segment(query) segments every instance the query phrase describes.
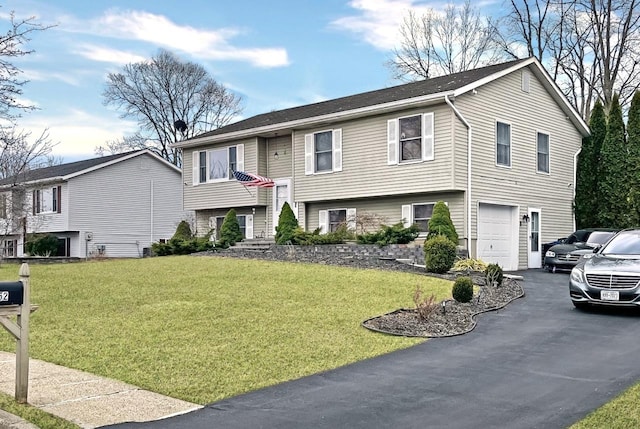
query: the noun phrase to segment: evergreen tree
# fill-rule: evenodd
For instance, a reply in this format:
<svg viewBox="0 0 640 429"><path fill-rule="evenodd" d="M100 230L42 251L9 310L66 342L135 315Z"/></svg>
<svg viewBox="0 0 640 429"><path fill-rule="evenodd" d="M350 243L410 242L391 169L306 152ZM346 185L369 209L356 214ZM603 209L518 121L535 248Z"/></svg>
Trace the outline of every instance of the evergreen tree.
<svg viewBox="0 0 640 429"><path fill-rule="evenodd" d="M627 132L628 139L627 143L628 149L628 159L629 182L628 187L629 191L628 195L629 217L627 227L640 227L640 92L636 91L632 100L628 115Z"/></svg>
<svg viewBox="0 0 640 429"><path fill-rule="evenodd" d="M607 123L607 129L601 152L601 176L598 182L598 198L601 203L598 207L598 221L599 225L612 228L624 228L628 222L627 212L628 208L628 183L629 177L627 169L627 161L628 155L623 117L617 94L613 99Z"/></svg>
<svg viewBox="0 0 640 429"><path fill-rule="evenodd" d="M182 220L178 225L174 234L172 238L177 239L189 240L194 237L193 236L190 226L188 221L184 220Z"/></svg>
<svg viewBox="0 0 640 429"><path fill-rule="evenodd" d="M236 242L241 241L243 237L239 225L236 212L234 209L230 209L225 216L221 229L219 245L225 248L235 244Z"/></svg>
<svg viewBox="0 0 640 429"><path fill-rule="evenodd" d="M286 244L291 241L297 228L299 228L299 224L289 204L285 202L281 210L278 221L278 224L276 228L275 240L277 244Z"/></svg>
<svg viewBox="0 0 640 429"><path fill-rule="evenodd" d="M438 235L443 235L445 236L456 245L458 245L458 236L450 216L450 212L447 205L442 201L438 201L433 208L432 216L428 224L429 231L428 238L431 238Z"/></svg>
<svg viewBox="0 0 640 429"><path fill-rule="evenodd" d="M575 190L575 196L574 205L576 224L578 228L583 228L605 226L598 223L598 216L599 210L597 204L599 202L598 193L598 186L601 150L606 134L606 115L601 102L597 100L591 114L589 124L591 135L583 139L582 145L582 149L578 157Z"/></svg>

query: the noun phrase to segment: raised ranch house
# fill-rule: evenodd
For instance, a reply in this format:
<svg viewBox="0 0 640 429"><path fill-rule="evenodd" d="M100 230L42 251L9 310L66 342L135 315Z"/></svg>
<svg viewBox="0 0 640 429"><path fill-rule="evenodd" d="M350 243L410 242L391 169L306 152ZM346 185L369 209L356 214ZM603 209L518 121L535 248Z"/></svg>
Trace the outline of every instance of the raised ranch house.
<svg viewBox="0 0 640 429"><path fill-rule="evenodd" d="M258 115L176 144L183 149L184 209L195 210L198 234L218 228L230 207L237 211L245 237L272 236L284 201L289 202L304 229L330 231L345 221L352 227L359 214L374 214L390 225L400 221L419 224L425 234L434 203L442 199L447 203L462 246L473 257L500 264L506 271L541 266L541 243L567 234L574 229L572 207L576 158L588 128L537 60L529 58L322 102ZM233 171L244 171L274 179L274 188L245 188L233 178Z"/></svg>
<svg viewBox="0 0 640 429"><path fill-rule="evenodd" d="M23 176L0 181L0 219L3 256L8 257L24 256L23 238L25 233L51 233L59 239L58 253L51 256L84 257L98 256L111 257L142 257L152 243L172 236L179 221L183 218L181 173L179 168L147 150L141 150L53 166L29 171Z"/></svg>

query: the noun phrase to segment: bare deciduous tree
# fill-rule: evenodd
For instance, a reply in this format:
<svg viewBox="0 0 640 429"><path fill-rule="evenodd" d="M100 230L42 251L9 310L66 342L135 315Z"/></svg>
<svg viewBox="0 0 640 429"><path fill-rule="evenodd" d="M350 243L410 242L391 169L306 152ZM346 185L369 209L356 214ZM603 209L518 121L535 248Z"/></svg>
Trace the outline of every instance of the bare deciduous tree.
<svg viewBox="0 0 640 429"><path fill-rule="evenodd" d="M462 6L448 5L441 14L432 9L419 16L413 11L409 11L405 17L400 29L401 41L400 47L394 50L394 57L387 64L395 78L408 81L422 79L464 71L496 62L504 56L497 50L495 27L489 18L481 16L478 9L473 8L468 0Z"/></svg>
<svg viewBox="0 0 640 429"><path fill-rule="evenodd" d="M98 151L118 151L145 148L149 149L176 165L181 165L180 150L169 146L173 143L220 127L230 122L232 118L241 112L241 99L213 79L203 67L195 63L182 61L172 53L162 50L159 54L148 61L128 64L118 73L110 73L107 78L106 88L103 93L104 103L120 110L122 118L131 118L136 119L140 128L136 134L114 142L108 142L105 147L98 148Z"/></svg>

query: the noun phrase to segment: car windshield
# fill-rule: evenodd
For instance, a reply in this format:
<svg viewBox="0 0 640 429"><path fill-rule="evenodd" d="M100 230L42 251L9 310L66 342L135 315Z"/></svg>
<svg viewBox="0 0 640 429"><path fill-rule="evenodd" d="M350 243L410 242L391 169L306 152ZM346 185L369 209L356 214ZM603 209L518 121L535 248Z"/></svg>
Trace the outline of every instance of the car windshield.
<svg viewBox="0 0 640 429"><path fill-rule="evenodd" d="M594 231L589 237L587 241L587 244L593 247L594 247L600 244L603 244L612 237L614 233L612 232L598 231Z"/></svg>
<svg viewBox="0 0 640 429"><path fill-rule="evenodd" d="M632 231L625 231L620 233L610 240L603 249L601 253L605 255L640 255L640 230L634 230Z"/></svg>

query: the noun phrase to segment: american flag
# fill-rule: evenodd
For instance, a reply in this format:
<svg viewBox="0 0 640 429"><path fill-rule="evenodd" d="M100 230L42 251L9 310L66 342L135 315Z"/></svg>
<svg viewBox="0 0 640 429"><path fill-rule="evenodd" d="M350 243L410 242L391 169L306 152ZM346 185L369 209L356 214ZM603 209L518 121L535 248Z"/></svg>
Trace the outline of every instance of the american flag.
<svg viewBox="0 0 640 429"><path fill-rule="evenodd" d="M236 180L245 186L265 187L266 188L272 187L276 184L270 179L265 177L244 172L240 171L234 171L234 176Z"/></svg>

